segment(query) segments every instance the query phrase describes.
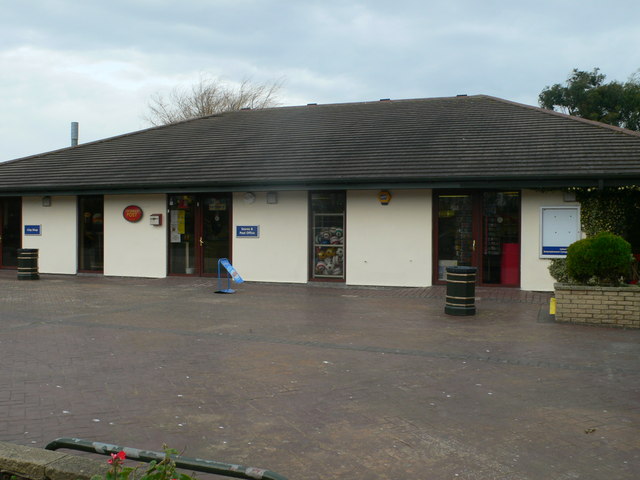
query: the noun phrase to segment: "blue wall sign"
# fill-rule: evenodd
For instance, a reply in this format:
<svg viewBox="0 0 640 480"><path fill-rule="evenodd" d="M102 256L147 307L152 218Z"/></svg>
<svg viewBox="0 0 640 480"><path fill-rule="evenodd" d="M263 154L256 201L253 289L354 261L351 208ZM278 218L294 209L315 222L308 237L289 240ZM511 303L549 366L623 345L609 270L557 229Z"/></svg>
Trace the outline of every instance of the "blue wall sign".
<svg viewBox="0 0 640 480"><path fill-rule="evenodd" d="M24 235L27 236L38 236L42 235L41 226L42 225L24 225Z"/></svg>
<svg viewBox="0 0 640 480"><path fill-rule="evenodd" d="M566 246L544 246L543 244L542 251L542 255L566 256L568 247Z"/></svg>
<svg viewBox="0 0 640 480"><path fill-rule="evenodd" d="M259 238L259 225L248 225L246 226L236 226L236 238Z"/></svg>

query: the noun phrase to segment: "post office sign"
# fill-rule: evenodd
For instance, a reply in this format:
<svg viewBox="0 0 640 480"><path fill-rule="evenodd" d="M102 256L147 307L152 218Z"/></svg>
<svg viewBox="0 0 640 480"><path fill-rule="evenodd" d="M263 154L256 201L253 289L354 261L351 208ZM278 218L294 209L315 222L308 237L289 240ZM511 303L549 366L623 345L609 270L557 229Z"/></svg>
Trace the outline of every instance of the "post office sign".
<svg viewBox="0 0 640 480"><path fill-rule="evenodd" d="M142 209L139 206L131 205L126 207L123 211L123 215L124 219L130 222L134 223L139 221L142 219L143 213Z"/></svg>

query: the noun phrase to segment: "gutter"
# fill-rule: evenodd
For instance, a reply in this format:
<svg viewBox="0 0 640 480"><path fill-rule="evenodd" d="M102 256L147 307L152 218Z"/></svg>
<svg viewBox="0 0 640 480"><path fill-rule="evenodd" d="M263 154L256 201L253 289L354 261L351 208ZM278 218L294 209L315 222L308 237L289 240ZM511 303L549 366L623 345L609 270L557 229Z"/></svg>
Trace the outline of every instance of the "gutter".
<svg viewBox="0 0 640 480"><path fill-rule="evenodd" d="M538 189L558 189L574 187L587 187L603 189L609 187L640 185L640 178L616 177L606 177L538 178L509 178L503 179L475 177L437 180L402 180L398 181L381 179L362 180L358 179L333 179L269 182L260 181L250 182L228 182L213 184L207 182L151 185L135 184L125 186L113 185L92 185L60 187L42 186L28 188L0 190L0 197L17 196L72 195L115 194L192 193L245 191L249 190L260 191L340 190L413 189L511 189L515 188Z"/></svg>

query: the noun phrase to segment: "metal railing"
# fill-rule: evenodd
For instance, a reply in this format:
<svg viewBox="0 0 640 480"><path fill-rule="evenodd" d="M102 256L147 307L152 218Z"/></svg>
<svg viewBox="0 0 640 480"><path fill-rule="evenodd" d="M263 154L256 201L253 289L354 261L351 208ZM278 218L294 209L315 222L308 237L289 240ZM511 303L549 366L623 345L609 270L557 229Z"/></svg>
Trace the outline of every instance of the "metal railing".
<svg viewBox="0 0 640 480"><path fill-rule="evenodd" d="M177 468L188 469L194 471L230 477L259 480L287 480L285 477L269 470L196 458L192 458L179 455L169 455L170 460L174 461ZM124 451L127 458L133 459L144 462L161 461L166 457L165 453L115 445L76 438L62 437L54 440L46 445L45 449L52 450L63 448L105 455L115 454Z"/></svg>

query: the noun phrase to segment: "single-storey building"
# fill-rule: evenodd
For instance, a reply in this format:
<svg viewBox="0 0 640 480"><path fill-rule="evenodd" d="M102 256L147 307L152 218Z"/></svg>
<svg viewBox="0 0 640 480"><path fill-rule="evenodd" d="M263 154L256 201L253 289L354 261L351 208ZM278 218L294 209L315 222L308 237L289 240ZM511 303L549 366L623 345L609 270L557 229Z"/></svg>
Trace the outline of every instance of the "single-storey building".
<svg viewBox="0 0 640 480"><path fill-rule="evenodd" d="M564 254L567 245L580 236L579 205L566 188L640 185L640 133L482 95L441 98L287 107L231 112L135 132L0 164L0 267L15 268L17 248L38 248L40 273L66 274L92 272L113 276L164 277L168 275L216 276L219 258L228 258L245 280L272 282L330 281L358 285L424 287L443 282L447 265L477 265L479 285L517 287L526 290L553 290L553 281L547 270L549 259Z"/></svg>

